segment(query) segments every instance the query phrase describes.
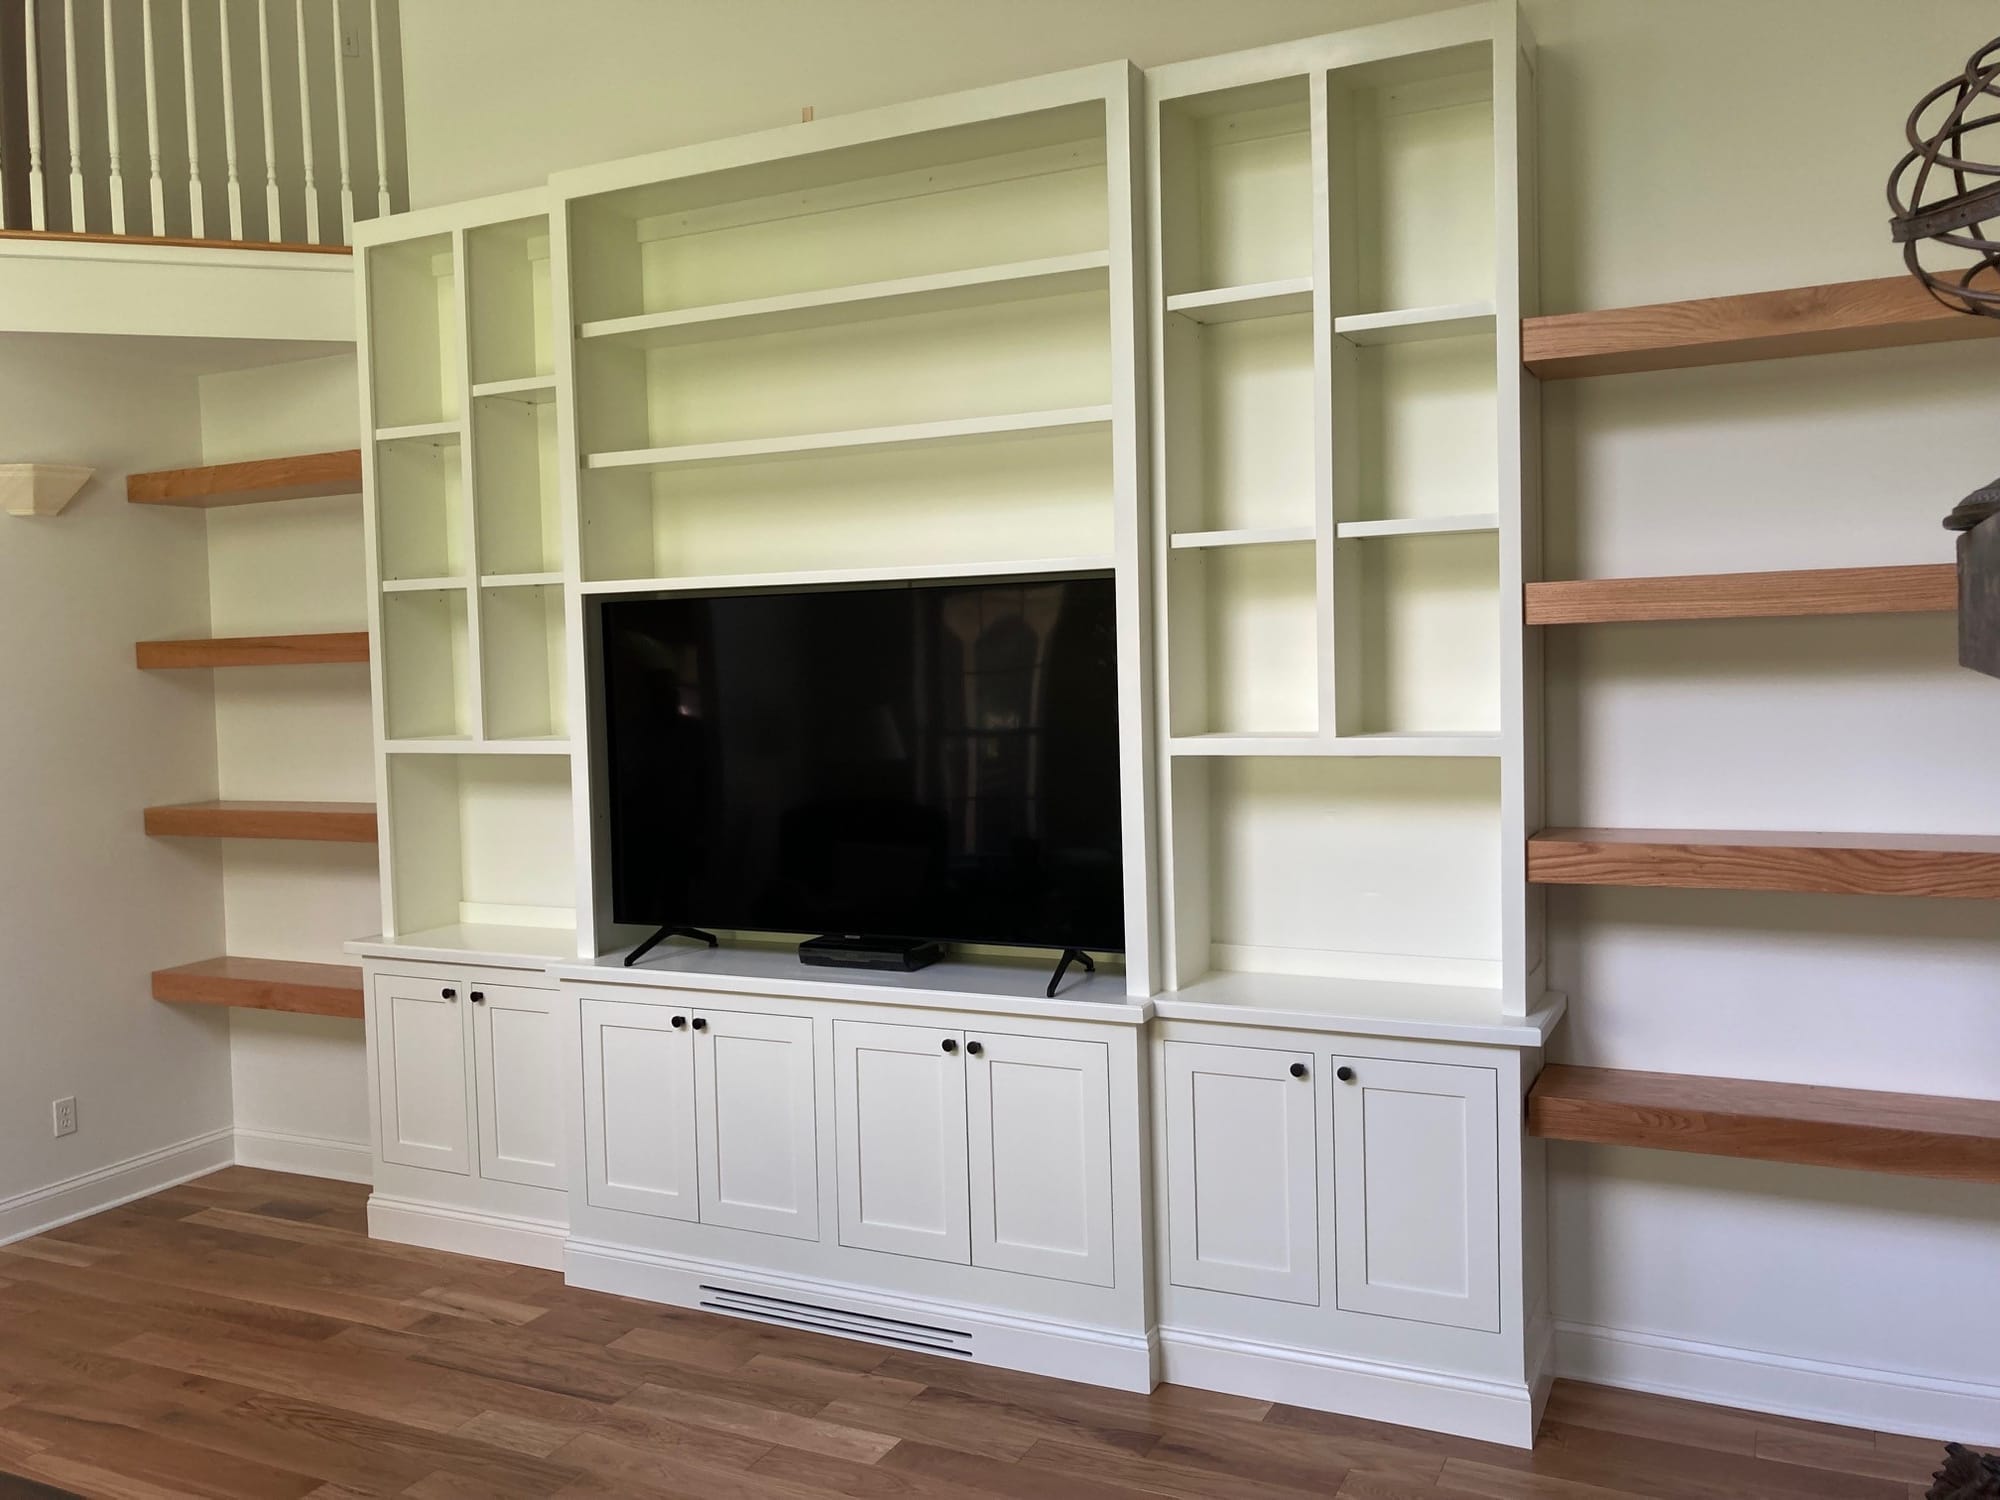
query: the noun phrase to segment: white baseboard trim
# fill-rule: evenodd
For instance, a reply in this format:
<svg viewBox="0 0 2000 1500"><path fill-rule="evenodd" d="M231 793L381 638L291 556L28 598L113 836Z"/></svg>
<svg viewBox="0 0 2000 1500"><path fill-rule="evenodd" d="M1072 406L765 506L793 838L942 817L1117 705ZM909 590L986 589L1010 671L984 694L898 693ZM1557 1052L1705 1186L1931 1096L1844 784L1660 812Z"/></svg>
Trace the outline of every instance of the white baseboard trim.
<svg viewBox="0 0 2000 1500"><path fill-rule="evenodd" d="M1169 1382L1519 1447L1531 1448L1539 1412L1533 1381L1517 1384L1433 1372L1197 1331L1161 1327L1162 1377Z"/></svg>
<svg viewBox="0 0 2000 1500"><path fill-rule="evenodd" d="M225 1127L30 1191L0 1200L0 1245L39 1234L229 1166L234 1160L233 1130Z"/></svg>
<svg viewBox="0 0 2000 1500"><path fill-rule="evenodd" d="M378 1191L371 1195L368 1206L368 1225L371 1238L550 1270L561 1270L568 1232L565 1224L388 1197Z"/></svg>
<svg viewBox="0 0 2000 1500"><path fill-rule="evenodd" d="M365 1184L372 1181L372 1150L369 1143L238 1127L234 1132L234 1159L238 1165L328 1179Z"/></svg>
<svg viewBox="0 0 2000 1500"><path fill-rule="evenodd" d="M998 1367L1143 1393L1158 1383L1159 1366L1157 1345L1147 1333L1055 1322L1002 1309L941 1302L864 1287L667 1254L642 1248L571 1238L564 1267L570 1285L657 1302L753 1318L758 1315L725 1302L733 1294L799 1305L797 1318L773 1316L762 1320L832 1335L914 1348L893 1336L893 1327L872 1334L862 1320L879 1320L954 1334L953 1347L929 1346L931 1350Z"/></svg>
<svg viewBox="0 0 2000 1500"><path fill-rule="evenodd" d="M1556 1364L1563 1376L1593 1383L1804 1419L1986 1446L2000 1445L2000 1386L1836 1364L1633 1331L1570 1323L1557 1324Z"/></svg>

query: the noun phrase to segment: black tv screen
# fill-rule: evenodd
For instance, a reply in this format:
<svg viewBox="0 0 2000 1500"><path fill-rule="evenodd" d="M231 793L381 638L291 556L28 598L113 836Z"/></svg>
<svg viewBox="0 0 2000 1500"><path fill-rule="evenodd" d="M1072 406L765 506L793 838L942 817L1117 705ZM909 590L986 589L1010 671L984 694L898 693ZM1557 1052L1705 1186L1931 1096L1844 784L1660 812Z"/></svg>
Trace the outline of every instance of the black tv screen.
<svg viewBox="0 0 2000 1500"><path fill-rule="evenodd" d="M1113 580L1107 576L608 601L601 612L614 916L621 923L812 934L828 933L1117 952L1124 949Z"/></svg>

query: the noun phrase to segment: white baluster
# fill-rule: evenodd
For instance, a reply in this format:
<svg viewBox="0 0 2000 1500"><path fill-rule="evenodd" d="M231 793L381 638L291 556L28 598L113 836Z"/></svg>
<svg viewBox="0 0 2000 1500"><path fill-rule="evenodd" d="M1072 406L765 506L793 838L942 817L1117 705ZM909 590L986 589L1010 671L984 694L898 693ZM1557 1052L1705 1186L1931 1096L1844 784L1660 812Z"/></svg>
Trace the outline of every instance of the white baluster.
<svg viewBox="0 0 2000 1500"><path fill-rule="evenodd" d="M306 243L320 243L320 207L316 183L314 115L311 98L306 0L296 0L297 51L306 219Z"/></svg>
<svg viewBox="0 0 2000 1500"><path fill-rule="evenodd" d="M164 189L160 161L160 131L158 113L157 80L152 0L142 0L146 112L149 167L150 230L153 235L166 235Z"/></svg>
<svg viewBox="0 0 2000 1500"><path fill-rule="evenodd" d="M222 0L219 18L220 30L220 58L224 113L225 151L230 238L240 242L243 238L243 209L237 145L232 60L233 50L232 39L233 0Z"/></svg>
<svg viewBox="0 0 2000 1500"><path fill-rule="evenodd" d="M37 231L46 229L46 200L42 161L41 98L39 40L35 5L31 0L26 6L26 81L28 100L29 170L31 225Z"/></svg>
<svg viewBox="0 0 2000 1500"><path fill-rule="evenodd" d="M257 0L263 121L263 133L266 179L266 238L273 242L282 242L281 207L276 165L274 104L270 41L269 0Z"/></svg>
<svg viewBox="0 0 2000 1500"><path fill-rule="evenodd" d="M341 0L332 0L331 28L335 67L336 126L338 136L342 225L340 243L351 243L351 231L354 220L350 146L347 115L347 68L340 6Z"/></svg>
<svg viewBox="0 0 2000 1500"><path fill-rule="evenodd" d="M88 230L82 167L78 77L75 36L74 0L64 0L64 37L67 92L67 114L70 163L70 231L83 232Z"/></svg>
<svg viewBox="0 0 2000 1500"><path fill-rule="evenodd" d="M193 32L190 10L190 0L181 0L182 50L188 155L190 222L190 234L197 239L205 238L205 214L201 181L198 133L198 119L193 57Z"/></svg>
<svg viewBox="0 0 2000 1500"><path fill-rule="evenodd" d="M385 119L385 82L382 53L382 22L380 0L369 0L372 55L372 74L375 150L378 173L378 194L376 212L377 217L395 212L392 201Z"/></svg>
<svg viewBox="0 0 2000 1500"><path fill-rule="evenodd" d="M108 141L109 187L112 234L125 235L126 227L117 72L115 58L113 0L104 0L101 9L104 79Z"/></svg>

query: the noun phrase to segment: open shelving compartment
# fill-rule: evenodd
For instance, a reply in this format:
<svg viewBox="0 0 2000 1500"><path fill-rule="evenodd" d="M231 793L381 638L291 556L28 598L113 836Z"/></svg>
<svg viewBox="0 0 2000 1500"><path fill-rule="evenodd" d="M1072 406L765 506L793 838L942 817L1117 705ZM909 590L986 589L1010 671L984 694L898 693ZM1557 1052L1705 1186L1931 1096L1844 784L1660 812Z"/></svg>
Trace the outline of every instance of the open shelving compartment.
<svg viewBox="0 0 2000 1500"><path fill-rule="evenodd" d="M558 743L566 739L566 649L564 592L559 582L483 587L480 592L483 711L485 735L489 741L543 740Z"/></svg>
<svg viewBox="0 0 2000 1500"><path fill-rule="evenodd" d="M375 496L380 576L384 583L440 579L463 580L468 568L462 444L456 430L419 436L401 437L375 444Z"/></svg>
<svg viewBox="0 0 2000 1500"><path fill-rule="evenodd" d="M536 215L506 222L472 227L465 234L468 289L469 376L475 397L494 387L522 387L538 381L553 389L555 328L551 297L549 227L546 216Z"/></svg>
<svg viewBox="0 0 2000 1500"><path fill-rule="evenodd" d="M1157 71L1155 502L1165 741L1162 810L1170 987L1235 1003L1268 991L1310 1008L1351 1004L1357 1014L1524 1017L1534 1005L1535 911L1514 895L1533 737L1520 730L1521 627L1505 606L1521 574L1521 376L1505 317L1518 310L1519 256L1512 183L1521 97L1509 22L1466 13L1435 19L1418 51L1391 54L1389 39L1326 51L1289 46Z"/></svg>
<svg viewBox="0 0 2000 1500"><path fill-rule="evenodd" d="M570 762L567 755L392 753L387 756L385 934L404 940L421 941L423 934L451 928L529 928L547 931L560 949L562 933L575 931L576 901Z"/></svg>
<svg viewBox="0 0 2000 1500"><path fill-rule="evenodd" d="M478 721L468 590L462 585L383 592L380 621L385 738L394 741L429 740L468 740L475 735Z"/></svg>
<svg viewBox="0 0 2000 1500"><path fill-rule="evenodd" d="M1112 553L1111 318L1104 109L1098 100L587 193L570 200L583 581L600 585L987 564L1104 566Z"/></svg>
<svg viewBox="0 0 2000 1500"><path fill-rule="evenodd" d="M377 431L452 422L460 415L463 365L462 316L453 236L445 233L375 246L364 251L368 259L372 399Z"/></svg>

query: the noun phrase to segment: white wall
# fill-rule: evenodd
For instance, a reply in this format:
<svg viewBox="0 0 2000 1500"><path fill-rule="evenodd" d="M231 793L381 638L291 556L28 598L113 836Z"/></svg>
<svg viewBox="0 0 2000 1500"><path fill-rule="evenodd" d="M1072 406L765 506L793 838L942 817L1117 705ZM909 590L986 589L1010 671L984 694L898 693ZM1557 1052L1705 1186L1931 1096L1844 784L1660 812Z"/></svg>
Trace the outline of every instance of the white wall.
<svg viewBox="0 0 2000 1500"><path fill-rule="evenodd" d="M231 1013L231 1063L240 1159L252 1164L367 1179L368 1135L363 1028L355 1021L238 1010ZM215 736L221 795L246 798L374 801L367 666L357 664L216 673ZM217 635L357 630L366 628L364 551L359 498L335 498L207 511L209 606ZM379 930L375 846L238 841L223 856L222 906L230 954L330 963L351 962L339 949L343 940ZM359 431L355 362L351 354L206 376L200 382L201 456L206 464L354 446Z"/></svg>
<svg viewBox="0 0 2000 1500"><path fill-rule="evenodd" d="M1990 7L1973 0L1673 0L1526 0L1540 46L1545 310L1557 311L1897 273L1881 190L1910 104L1992 33ZM1555 1151L1555 1301L1571 1370L1884 1426L2000 1438L2000 1384L1975 1352L2000 1334L1993 1273L2000 1191L1716 1160L1562 1148ZM1147 65L1431 9L1430 0L926 0L599 0L587 8L527 0L425 0L403 16L412 201L420 206L537 182L556 168L820 115L1119 56ZM1940 516L2000 465L1989 401L2000 350L1963 346L1552 386L1547 405L1549 576L1944 560ZM1551 819L1816 828L2000 828L1975 767L2000 730L2000 685L1955 669L1949 621L1906 619L1636 627L1551 634ZM2000 939L1990 904L1637 892L1557 897L1551 968L1576 1005L1557 1050L1581 1061L2000 1097Z"/></svg>
<svg viewBox="0 0 2000 1500"><path fill-rule="evenodd" d="M197 416L192 376L123 356L102 342L84 345L44 336L0 336L0 451L6 459L89 463L98 473L59 518L0 518L0 786L0 1005L0 1241L99 1204L229 1160L230 1095L227 1022L223 1015L151 1001L149 971L221 952L220 860L212 842L146 839L141 830L142 807L215 795L215 721L206 673L140 674L132 656L136 639L203 632L207 610L206 545L199 516L128 505L124 475L185 459L197 445ZM79 1100L79 1132L53 1139L50 1101L63 1094Z"/></svg>

